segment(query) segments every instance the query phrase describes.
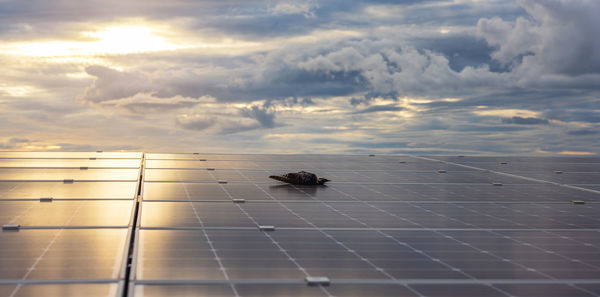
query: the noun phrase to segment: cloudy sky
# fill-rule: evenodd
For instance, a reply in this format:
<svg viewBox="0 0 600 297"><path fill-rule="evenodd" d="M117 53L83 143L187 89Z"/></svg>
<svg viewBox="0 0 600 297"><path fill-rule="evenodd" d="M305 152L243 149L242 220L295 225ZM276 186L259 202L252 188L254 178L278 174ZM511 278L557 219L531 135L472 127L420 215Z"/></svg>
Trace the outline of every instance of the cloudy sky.
<svg viewBox="0 0 600 297"><path fill-rule="evenodd" d="M0 0L0 150L102 150L185 151L241 153L269 152L458 154L579 155L600 153L600 1L596 0L405 0L389 1L315 0L304 1L80 0Z"/></svg>

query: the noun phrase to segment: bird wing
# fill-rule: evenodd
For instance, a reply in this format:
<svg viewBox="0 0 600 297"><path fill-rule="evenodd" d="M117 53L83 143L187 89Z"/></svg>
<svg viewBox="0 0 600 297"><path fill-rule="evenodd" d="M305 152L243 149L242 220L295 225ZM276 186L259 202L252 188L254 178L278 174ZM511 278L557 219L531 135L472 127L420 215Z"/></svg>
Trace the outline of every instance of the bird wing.
<svg viewBox="0 0 600 297"><path fill-rule="evenodd" d="M273 176L269 176L269 178L280 181L288 183L292 183L294 182L290 179L286 177L282 176L271 175Z"/></svg>

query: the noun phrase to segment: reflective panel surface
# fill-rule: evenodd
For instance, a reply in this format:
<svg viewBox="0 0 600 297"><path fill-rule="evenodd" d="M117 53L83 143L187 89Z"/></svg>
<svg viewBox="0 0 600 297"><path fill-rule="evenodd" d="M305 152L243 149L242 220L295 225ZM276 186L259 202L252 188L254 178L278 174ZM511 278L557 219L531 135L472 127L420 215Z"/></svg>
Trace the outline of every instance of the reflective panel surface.
<svg viewBox="0 0 600 297"><path fill-rule="evenodd" d="M213 154L146 154L114 153L1 153L0 158L0 259L0 296L121 296L123 285L128 288L127 296L517 296L598 296L600 292L600 208L599 158L465 157L426 157L371 155L235 155ZM291 185L268 179L268 175L280 175L305 169L332 181L323 186ZM326 277L330 282L329 286L307 285L306 277ZM132 255L131 280L125 279L127 255ZM140 183L137 167L145 163ZM53 202L39 201L52 196Z"/></svg>
<svg viewBox="0 0 600 297"><path fill-rule="evenodd" d="M407 201L416 202L423 201L458 202L462 201L497 202L569 202L573 200L600 201L600 194L576 189L572 189L548 184L510 184L499 187L488 184L363 184L355 183L329 183L325 186L302 186L279 183L235 183L219 184L215 182L144 182L144 200L190 200L195 201L239 199L254 200L266 200L329 201Z"/></svg>
<svg viewBox="0 0 600 297"><path fill-rule="evenodd" d="M29 297L43 296L46 297L73 297L84 296L95 297L118 296L118 286L115 282L114 284L30 284L18 286L16 285L0 285L0 296Z"/></svg>
<svg viewBox="0 0 600 297"><path fill-rule="evenodd" d="M600 228L599 204L575 205L568 203L557 204L529 203L498 204L494 203L462 203L458 204L438 203L428 203L342 202L328 203L324 202L298 203L283 202L279 203L268 202L252 203L214 202L144 202L142 206L142 227L246 227L262 225L273 225L278 227L329 228L458 228L475 229L479 228L492 229L557 229Z"/></svg>
<svg viewBox="0 0 600 297"><path fill-rule="evenodd" d="M0 168L10 167L57 168L63 167L70 168L88 167L91 168L138 168L140 165L140 159L97 159L93 160L87 159L0 159Z"/></svg>
<svg viewBox="0 0 600 297"><path fill-rule="evenodd" d="M56 158L60 159L69 158L96 158L135 159L139 159L143 156L141 152L12 152L4 151L0 153L0 158L12 159L25 158Z"/></svg>
<svg viewBox="0 0 600 297"><path fill-rule="evenodd" d="M317 176L326 178L336 182L349 183L445 183L480 184L489 184L497 182L509 184L537 184L537 182L504 176L492 173L481 173L469 171L457 171L442 173L435 171L421 171L417 172L399 171L388 171L384 170L374 171L347 171L325 170L312 170ZM288 172L295 172L297 171L265 170L261 171L255 170L230 170L218 169L214 170L198 169L147 169L145 172L147 181L209 181L224 180L240 182L264 182L273 183L273 180L267 178L271 175L282 175Z"/></svg>
<svg viewBox="0 0 600 297"><path fill-rule="evenodd" d="M254 230L141 230L137 269L137 280L212 280L239 279L301 279L308 275L327 276L332 279L447 279L462 280L483 279L537 279L542 280L566 278L570 276L585 279L596 279L600 277L599 238L594 231L580 231L575 237L565 236L565 231L390 231L281 230L272 232L261 232Z"/></svg>
<svg viewBox="0 0 600 297"><path fill-rule="evenodd" d="M40 280L63 279L113 279L118 277L122 262L123 250L126 245L127 229L54 229L52 230L21 230L17 232L6 231L0 232L0 279L9 280Z"/></svg>
<svg viewBox="0 0 600 297"><path fill-rule="evenodd" d="M139 169L89 169L85 170L77 169L12 169L0 168L0 181L12 181L16 180L23 181L30 180L34 181L39 180L44 180L61 181L65 179L81 180L100 181L106 180L115 181L135 181L138 179Z"/></svg>
<svg viewBox="0 0 600 297"><path fill-rule="evenodd" d="M313 287L302 284L240 284L235 286L219 285L171 285L167 286L163 285L139 285L135 287L135 296L146 296L150 297L157 296L176 296L180 297L195 296L205 296L232 297L236 296L234 290L241 296L271 296L318 297L333 296L356 297L372 296L387 297L392 297L419 296L405 286L399 285L375 285L363 284L359 285L347 284L334 285L327 287Z"/></svg>
<svg viewBox="0 0 600 297"><path fill-rule="evenodd" d="M136 192L137 182L75 182L71 183L55 182L0 182L0 199L38 199L42 197L51 197L55 199L74 199L78 198L97 199L133 199Z"/></svg>
<svg viewBox="0 0 600 297"><path fill-rule="evenodd" d="M5 224L18 224L24 227L55 226L120 226L124 227L128 226L131 219L132 209L134 201L56 201L50 202L28 201L0 201L0 208L2 211L0 214L0 223Z"/></svg>

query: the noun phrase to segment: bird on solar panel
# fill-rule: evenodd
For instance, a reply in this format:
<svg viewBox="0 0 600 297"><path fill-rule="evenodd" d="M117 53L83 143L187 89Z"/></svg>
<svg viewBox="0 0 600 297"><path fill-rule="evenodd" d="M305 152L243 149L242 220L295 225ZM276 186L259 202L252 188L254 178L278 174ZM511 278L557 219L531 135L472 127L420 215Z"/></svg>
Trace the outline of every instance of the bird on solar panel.
<svg viewBox="0 0 600 297"><path fill-rule="evenodd" d="M288 173L281 176L277 176L275 175L269 176L269 178L288 183L292 184L303 185L322 185L331 180L323 178L319 178L313 173L307 172L305 171L301 171L296 173Z"/></svg>

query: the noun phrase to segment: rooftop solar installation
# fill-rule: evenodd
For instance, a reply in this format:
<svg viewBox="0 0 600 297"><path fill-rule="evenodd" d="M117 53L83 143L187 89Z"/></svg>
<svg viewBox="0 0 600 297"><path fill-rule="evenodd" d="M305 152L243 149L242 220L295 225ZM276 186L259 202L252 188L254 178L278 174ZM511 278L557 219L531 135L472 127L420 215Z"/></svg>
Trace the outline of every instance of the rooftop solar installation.
<svg viewBox="0 0 600 297"><path fill-rule="evenodd" d="M600 296L600 158L504 157L379 155L265 155L167 154L100 152L0 152L0 296L338 296ZM286 184L267 177L303 170L309 171L332 181L320 186Z"/></svg>

